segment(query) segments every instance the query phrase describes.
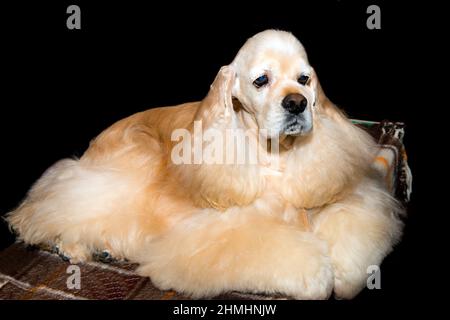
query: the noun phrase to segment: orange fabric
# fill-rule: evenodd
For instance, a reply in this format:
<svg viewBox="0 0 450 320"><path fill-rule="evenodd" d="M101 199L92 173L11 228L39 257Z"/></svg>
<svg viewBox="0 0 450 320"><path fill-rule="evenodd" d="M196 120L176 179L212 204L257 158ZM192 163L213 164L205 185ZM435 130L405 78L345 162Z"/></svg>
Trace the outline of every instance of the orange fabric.
<svg viewBox="0 0 450 320"><path fill-rule="evenodd" d="M390 167L388 162L386 158L379 156L375 158L375 161L381 163L385 166L388 171Z"/></svg>
<svg viewBox="0 0 450 320"><path fill-rule="evenodd" d="M385 166L387 171L386 178L386 182L388 189L392 191L392 180L391 182L392 176L392 171L393 167L389 165L389 163L387 159L383 157L379 156L375 158L375 161L381 163Z"/></svg>
<svg viewBox="0 0 450 320"><path fill-rule="evenodd" d="M176 295L176 292L171 290L169 291L168 291L165 293L164 294L161 298L162 300L166 300L171 299Z"/></svg>
<svg viewBox="0 0 450 320"><path fill-rule="evenodd" d="M407 159L407 154L405 149L403 149L402 152L402 156L404 161L406 162L408 158Z"/></svg>

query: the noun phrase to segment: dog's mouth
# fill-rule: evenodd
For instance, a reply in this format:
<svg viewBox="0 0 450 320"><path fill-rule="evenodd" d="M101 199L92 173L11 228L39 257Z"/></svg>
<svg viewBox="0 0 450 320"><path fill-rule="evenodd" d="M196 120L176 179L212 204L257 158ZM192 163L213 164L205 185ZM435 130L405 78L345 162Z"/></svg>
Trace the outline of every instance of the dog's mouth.
<svg viewBox="0 0 450 320"><path fill-rule="evenodd" d="M293 136L303 135L309 133L312 129L312 124L297 117L296 117L287 121L287 122L284 128L283 133L286 135L295 135Z"/></svg>

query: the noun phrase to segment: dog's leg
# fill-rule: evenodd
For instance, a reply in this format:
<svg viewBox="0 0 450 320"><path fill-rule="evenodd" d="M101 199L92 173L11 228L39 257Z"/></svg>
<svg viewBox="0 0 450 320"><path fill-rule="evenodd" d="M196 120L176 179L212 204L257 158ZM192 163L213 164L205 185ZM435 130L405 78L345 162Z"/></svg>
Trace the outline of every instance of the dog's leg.
<svg viewBox="0 0 450 320"><path fill-rule="evenodd" d="M399 209L388 193L374 183L369 182L362 185L351 195L345 200L327 207L321 212L313 222L313 228L318 237L327 241L330 248L330 253L334 267L335 279L335 285L334 292L337 297L349 299L354 297L367 283L368 267L372 265L379 266L385 256L389 253L401 234L402 224L395 213Z"/></svg>
<svg viewBox="0 0 450 320"><path fill-rule="evenodd" d="M138 270L142 275L150 276L155 285L162 289L172 289L189 294L194 298L215 296L223 292L234 291L261 293L281 293L299 299L325 299L331 294L333 283L333 273L326 243L316 238L312 233L304 232L271 218L249 212L221 212L210 210L199 213L194 217L178 224L165 236L149 244L136 259L142 265Z"/></svg>

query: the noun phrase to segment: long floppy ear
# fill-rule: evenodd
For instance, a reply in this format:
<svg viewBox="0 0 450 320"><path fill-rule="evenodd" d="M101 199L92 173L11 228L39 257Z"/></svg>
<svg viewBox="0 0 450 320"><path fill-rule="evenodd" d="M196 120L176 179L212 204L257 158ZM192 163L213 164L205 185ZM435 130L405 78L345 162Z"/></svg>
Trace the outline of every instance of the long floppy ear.
<svg viewBox="0 0 450 320"><path fill-rule="evenodd" d="M232 66L222 66L214 80L206 97L202 100L201 105L196 115L195 119L215 119L221 115L222 115L226 118L230 118L232 116L233 112L232 91L235 80L236 74Z"/></svg>

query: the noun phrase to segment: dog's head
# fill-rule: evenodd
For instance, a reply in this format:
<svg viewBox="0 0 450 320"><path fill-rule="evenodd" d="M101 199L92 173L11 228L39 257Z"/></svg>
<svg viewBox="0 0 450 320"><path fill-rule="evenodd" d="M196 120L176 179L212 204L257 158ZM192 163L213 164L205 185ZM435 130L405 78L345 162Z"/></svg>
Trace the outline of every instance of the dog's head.
<svg viewBox="0 0 450 320"><path fill-rule="evenodd" d="M281 135L292 135L296 136L308 134L313 128L313 119L314 107L316 103L318 82L313 69L309 64L306 53L302 45L291 33L273 30L268 30L257 34L248 40L240 50L231 65L236 74L232 90L232 96L238 99L244 110L253 116L259 128L264 129L269 139Z"/></svg>
<svg viewBox="0 0 450 320"><path fill-rule="evenodd" d="M375 148L372 137L351 123L344 114L325 96L315 72L309 63L304 48L292 34L282 31L268 30L255 35L246 42L230 65L221 68L212 84L208 94L199 105L194 120L202 120L203 128L221 132L228 129L245 129L244 134L238 135L243 130L234 130L232 139L217 139L219 146L226 145L223 152L213 152L222 159L226 156L234 159L234 150L242 150L246 160L256 153L259 166L247 165L249 161L243 161L244 166L199 166L194 177L189 175L189 181L199 182L192 190L201 190L207 204L222 208L237 204L242 205L251 203L262 191L265 181L264 174L283 176L283 196L298 207L316 207L332 202L369 171ZM209 147L217 145L207 138L204 147L205 153L211 152ZM226 177L234 183L222 184L219 177ZM259 169L263 167L271 169L281 163L283 167L275 167L275 171ZM240 148L235 149L235 139Z"/></svg>

